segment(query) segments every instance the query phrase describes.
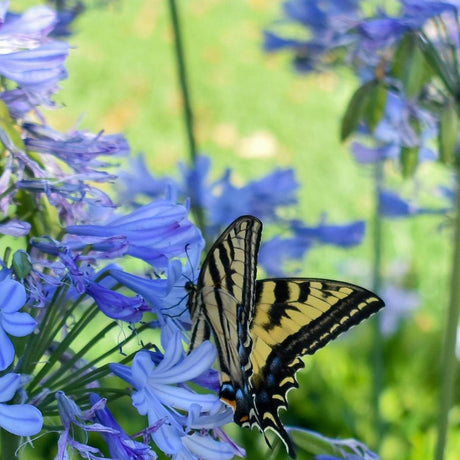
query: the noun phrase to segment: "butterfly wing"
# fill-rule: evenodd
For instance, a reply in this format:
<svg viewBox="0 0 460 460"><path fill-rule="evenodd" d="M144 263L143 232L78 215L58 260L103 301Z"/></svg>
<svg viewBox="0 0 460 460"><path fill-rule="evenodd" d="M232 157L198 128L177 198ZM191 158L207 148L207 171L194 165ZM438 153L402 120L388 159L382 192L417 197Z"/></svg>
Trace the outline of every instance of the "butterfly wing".
<svg viewBox="0 0 460 460"><path fill-rule="evenodd" d="M300 356L313 353L342 332L357 324L384 306L383 301L370 291L351 284L329 280L293 278L294 279L267 279L256 282L255 315L249 332L252 337L252 350L250 358L252 370L249 381L250 391L254 396L253 401L254 409L248 413L248 421L242 425L258 426L263 432L270 428L277 433L286 445L290 455L295 456L292 443L279 418L278 412L280 408L287 408L287 391L298 386L295 373L304 366Z"/></svg>
<svg viewBox="0 0 460 460"><path fill-rule="evenodd" d="M257 218L250 216L242 216L236 220L224 231L211 248L202 266L197 285L190 295L188 306L193 322L190 349L196 348L201 342L209 337L211 330L215 338L221 372L220 376L222 385L228 382L237 387L242 387L244 379L243 369L248 362L251 345L249 330L254 312L255 287L257 255L261 238L262 224ZM240 344L245 344L246 352L241 353Z"/></svg>

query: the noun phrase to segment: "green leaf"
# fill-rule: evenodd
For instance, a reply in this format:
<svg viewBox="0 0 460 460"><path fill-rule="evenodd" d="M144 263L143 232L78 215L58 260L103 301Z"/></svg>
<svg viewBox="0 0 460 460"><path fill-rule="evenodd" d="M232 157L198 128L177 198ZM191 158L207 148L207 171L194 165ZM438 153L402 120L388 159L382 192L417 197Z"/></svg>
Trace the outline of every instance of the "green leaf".
<svg viewBox="0 0 460 460"><path fill-rule="evenodd" d="M357 130L360 122L363 118L373 91L377 84L377 80L371 80L357 89L349 102L342 120L341 129L341 140L343 141L348 138L351 134Z"/></svg>
<svg viewBox="0 0 460 460"><path fill-rule="evenodd" d="M403 83L404 91L409 97L413 97L419 93L432 76L433 72L425 57L424 51L420 49L418 37L414 34L407 34L401 41L397 49L394 57L394 61L392 69L392 74Z"/></svg>
<svg viewBox="0 0 460 460"><path fill-rule="evenodd" d="M418 157L419 147L403 147L401 156L402 172L403 177L409 177L413 175L417 166L418 162Z"/></svg>
<svg viewBox="0 0 460 460"><path fill-rule="evenodd" d="M29 256L26 252L22 250L17 250L13 256L12 265L16 274L21 280L27 277L32 270L32 264Z"/></svg>
<svg viewBox="0 0 460 460"><path fill-rule="evenodd" d="M438 140L439 144L440 160L443 163L448 164L452 164L454 159L455 151L457 143L458 143L459 121L454 104L448 103L443 108L440 115L439 130Z"/></svg>
<svg viewBox="0 0 460 460"><path fill-rule="evenodd" d="M364 114L365 119L371 131L373 131L379 122L382 118L384 114L386 104L387 92L387 88L381 81L377 81L375 85L370 88Z"/></svg>

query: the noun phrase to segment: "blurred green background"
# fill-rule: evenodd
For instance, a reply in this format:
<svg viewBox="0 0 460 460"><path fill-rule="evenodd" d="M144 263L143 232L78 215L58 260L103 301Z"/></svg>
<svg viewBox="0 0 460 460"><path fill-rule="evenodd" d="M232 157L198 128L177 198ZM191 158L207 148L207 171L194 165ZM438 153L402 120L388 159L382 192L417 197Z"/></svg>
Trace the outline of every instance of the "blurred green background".
<svg viewBox="0 0 460 460"><path fill-rule="evenodd" d="M343 223L355 219L371 220L374 199L372 170L355 164L346 146L339 142L340 117L355 86L354 78L345 69L337 73L304 76L294 73L288 55L267 55L262 52L262 30L280 15L282 1L244 0L183 0L179 2L199 150L212 158L215 178L230 166L241 185L251 178L261 177L275 167L294 167L300 184L300 201L295 211L297 217L312 225L326 212L330 223ZM165 0L121 0L112 2L106 7L95 7L98 2L88 2L90 8L76 21L70 42L73 46L68 63L69 76L57 98L62 107L46 116L57 129L68 130L78 124L91 131L124 132L135 154L143 151L153 174L177 174L177 161L188 161L180 93L178 89L168 6ZM383 460L418 460L432 458L435 440L438 399L440 348L447 299L450 252L450 232L442 218L421 216L414 219L385 221L384 267L386 276L403 277L401 284L420 291L422 304L385 343L385 386L381 407L386 426L386 435L379 451ZM300 389L289 394L290 407L283 417L283 422L318 431L327 436L340 438L355 437L375 449L375 435L371 410L372 379L370 362L371 326L369 321L306 360L306 369L299 375ZM337 278L370 286L372 265L371 226L361 247L346 250L329 247L314 248L304 262L304 276ZM387 172L390 182L410 194L417 186L430 187L442 180L447 184L448 174L439 167L427 165L419 169L416 182L404 183L390 166ZM228 429L231 436L246 447L249 459L272 458L260 434L233 426ZM447 460L456 460L460 451L460 411L457 406L452 413ZM20 11L37 2L17 0L10 7ZM407 274L399 275L401 266L407 266ZM130 422L126 419L125 428L131 433ZM40 444L45 450L50 438ZM278 458L286 455L280 448Z"/></svg>

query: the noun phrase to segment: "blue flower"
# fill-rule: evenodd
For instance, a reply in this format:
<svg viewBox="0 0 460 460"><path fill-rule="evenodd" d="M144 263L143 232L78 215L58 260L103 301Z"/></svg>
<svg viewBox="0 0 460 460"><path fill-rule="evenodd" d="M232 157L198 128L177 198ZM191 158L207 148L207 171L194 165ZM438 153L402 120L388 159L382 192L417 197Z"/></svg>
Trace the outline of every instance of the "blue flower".
<svg viewBox="0 0 460 460"><path fill-rule="evenodd" d="M449 208L429 208L421 207L402 198L394 192L389 190L381 190L379 193L379 211L381 215L392 218L401 218L418 215L429 214L437 215L444 214L449 211Z"/></svg>
<svg viewBox="0 0 460 460"><path fill-rule="evenodd" d="M434 1L421 0L423 1L403 0L401 3L402 7L401 15L393 17L382 14L379 18L366 18L355 28L362 37L359 45L365 48L367 52L375 51L383 48L387 48L399 41L404 34L408 32L421 29L429 19L448 11L456 13L456 8L452 2Z"/></svg>
<svg viewBox="0 0 460 460"><path fill-rule="evenodd" d="M12 399L17 391L21 386L21 375L14 373L10 373L0 377L0 427L15 435L22 436L31 436L40 432L43 424L43 417L39 409L29 404L4 404Z"/></svg>
<svg viewBox="0 0 460 460"><path fill-rule="evenodd" d="M94 410L94 414L97 421L104 426L111 429L106 431L101 433L105 439L108 446L111 457L115 459L124 460L152 460L158 457L147 444L133 440L121 427L117 422L108 408L105 406ZM93 392L90 396L91 404L100 406L100 402L106 402Z"/></svg>
<svg viewBox="0 0 460 460"><path fill-rule="evenodd" d="M129 243L127 254L145 261L157 269L166 269L170 258L185 255L187 248L195 246L202 247L204 243L200 232L187 218L188 211L186 207L166 200L158 200L138 208L126 216L115 218L103 225L76 225L68 226L66 230L69 234L78 235L85 244L100 243L103 239L118 236L125 236Z"/></svg>
<svg viewBox="0 0 460 460"><path fill-rule="evenodd" d="M18 282L6 277L0 281L0 370L4 370L13 362L15 352L13 344L7 334L18 337L23 337L31 333L35 329L37 322L27 313L18 311L24 306L26 299L26 295L24 287Z"/></svg>
<svg viewBox="0 0 460 460"><path fill-rule="evenodd" d="M170 261L166 273L166 278L158 278L150 279L131 274L118 269L114 269L110 270L110 275L115 279L133 291L139 294L154 307L155 312L159 315L160 323L163 324L164 318L169 317L174 318L181 321L184 326L190 327L190 318L186 307L187 295L184 288L186 282L195 278L191 267L199 265L199 251L198 258L190 254L190 261L184 268L180 260L175 259Z"/></svg>
<svg viewBox="0 0 460 460"><path fill-rule="evenodd" d="M56 22L56 13L49 8L43 6L31 8L21 15L7 14L0 30L0 39L7 48L0 56L0 74L14 81L26 92L38 92L46 96L49 91L54 91L59 80L66 78L67 74L64 65L69 49L69 45L63 42L53 41L45 37L52 30Z"/></svg>
<svg viewBox="0 0 460 460"><path fill-rule="evenodd" d="M364 236L365 226L364 221L357 221L349 224L337 225L326 224L323 220L317 227L309 227L304 225L298 221L293 221L290 225L290 230L294 236L287 238L275 237L269 241L261 245L259 257L259 262L269 275L281 277L286 275L285 264L290 261L298 261L303 259L310 248L315 244L330 244L342 247L348 247L360 244Z"/></svg>
<svg viewBox="0 0 460 460"><path fill-rule="evenodd" d="M342 48L348 46L356 40L356 35L352 29L361 17L358 0L350 0L338 2L330 0L325 1L313 0L289 0L284 3L284 13L286 18L283 18L282 24L286 22L298 24L306 29L306 39L286 38L277 33L265 31L264 50L269 51L276 51L283 48L291 48L295 54L294 61L297 71L308 72L329 66L338 59L341 59L340 53L335 53Z"/></svg>
<svg viewBox="0 0 460 460"><path fill-rule="evenodd" d="M295 178L294 171L290 169L283 170L277 169L261 179L251 181L246 185L242 187L235 187L229 180L223 181L219 184L219 192L213 196L207 207L209 211L209 219L212 226L220 228L228 224L239 216L246 214L254 215L264 221L276 220L279 207L292 205L297 202L296 193L299 186Z"/></svg>
<svg viewBox="0 0 460 460"><path fill-rule="evenodd" d="M330 244L343 247L349 247L357 245L361 243L364 236L365 228L365 221L356 221L348 224L334 225L324 223L324 217L317 227L308 227L299 222L294 222L291 228L296 237L313 241L323 244Z"/></svg>
<svg viewBox="0 0 460 460"><path fill-rule="evenodd" d="M63 161L76 172L88 174L92 175L92 180L105 181L113 180L115 176L111 176L104 172L97 173L95 168L108 166L108 164L96 159L100 156L122 156L128 154L130 149L125 137L119 134L105 135L101 133L96 135L81 131L73 131L64 135L48 126L31 123L24 123L23 128L27 131L28 136L25 140L25 144L28 149L36 152L55 155L58 158Z"/></svg>
<svg viewBox="0 0 460 460"><path fill-rule="evenodd" d="M185 448L189 449L192 440L197 440L196 436L191 440L186 431L187 420L176 409L187 411L192 407L199 406L199 414L209 416L206 423L207 427L217 427L232 420L232 412L230 408L225 408L216 395L208 394L197 394L183 384L187 381L197 378L211 367L216 357L216 350L210 342L205 342L185 357L180 332L174 332L167 341L164 328L162 337L165 344L165 352L163 360L156 366L149 352L145 351L138 352L135 357L131 368L118 364L112 364L111 368L114 373L134 386L136 390L132 395L133 403L141 415L148 415L149 426L164 420L163 424L152 435L155 442L162 451L171 455L178 454Z"/></svg>
<svg viewBox="0 0 460 460"><path fill-rule="evenodd" d="M385 110L382 118L372 133L363 126L360 133L372 138L376 146L369 146L356 142L352 144L352 151L357 161L363 163L373 163L387 159L396 159L400 157L403 148L416 148L418 152L418 161L436 160L436 155L430 147L430 143L435 139L438 133L436 119L432 114L422 108L414 101L408 100L401 92L387 91Z"/></svg>
<svg viewBox="0 0 460 460"><path fill-rule="evenodd" d="M0 224L0 233L17 237L26 235L30 232L31 224L27 222L16 219L12 219L4 224Z"/></svg>
<svg viewBox="0 0 460 460"><path fill-rule="evenodd" d="M86 293L93 297L101 311L107 316L113 319L134 323L141 320L144 312L150 311L150 307L146 303L144 299L140 296L130 297L125 296L117 292L107 288L95 282L87 281L86 284Z"/></svg>
<svg viewBox="0 0 460 460"><path fill-rule="evenodd" d="M64 428L59 438L58 445L58 452L54 460L65 460L69 458L67 451L68 446L78 451L83 458L87 458L93 460L99 460L101 456L100 450L83 443L74 438L74 433L82 431L108 433L106 432L117 433L112 427L106 427L99 424L88 424L87 422L94 418L94 412L103 407L105 403L101 401L96 402L94 406L87 412L83 412L73 400L65 395L63 391L57 391L56 396L59 414ZM81 430L74 430L75 427Z"/></svg>

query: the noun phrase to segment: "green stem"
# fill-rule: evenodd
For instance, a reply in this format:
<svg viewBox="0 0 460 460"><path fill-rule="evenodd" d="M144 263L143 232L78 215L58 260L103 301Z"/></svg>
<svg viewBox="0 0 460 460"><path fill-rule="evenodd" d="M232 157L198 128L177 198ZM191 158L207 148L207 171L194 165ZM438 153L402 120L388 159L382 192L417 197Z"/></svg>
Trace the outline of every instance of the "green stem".
<svg viewBox="0 0 460 460"><path fill-rule="evenodd" d="M0 429L0 443L1 447L0 452L1 453L0 458L5 459L13 459L17 458L16 452L19 447L20 437L9 432L4 429Z"/></svg>
<svg viewBox="0 0 460 460"><path fill-rule="evenodd" d="M442 359L441 378L440 410L438 424L438 436L435 454L435 460L442 460L444 456L448 430L448 416L452 405L457 365L455 353L457 328L458 324L460 305L460 190L459 186L460 170L460 165L456 165L457 190L456 203L456 217L455 236L451 275L450 300L444 339L444 346Z"/></svg>
<svg viewBox="0 0 460 460"><path fill-rule="evenodd" d="M169 0L170 12L174 36L174 45L179 83L183 101L183 109L189 152L192 165L196 165L197 151L194 130L194 117L190 99L190 95L186 67L184 50L182 42L181 30L178 9L176 4L176 0ZM191 206L197 222L196 222L203 232L205 232L205 225L203 209L196 203L192 203Z"/></svg>
<svg viewBox="0 0 460 460"><path fill-rule="evenodd" d="M179 81L184 105L184 114L190 155L193 163L195 163L197 153L193 125L193 114L190 101L190 97L188 87L186 66L181 34L180 23L177 6L176 5L176 0L169 0L170 13L173 27L177 68Z"/></svg>
<svg viewBox="0 0 460 460"><path fill-rule="evenodd" d="M372 320L374 336L373 341L372 358L373 384L372 401L376 433L376 448L379 452L384 433L384 424L381 416L380 407L380 401L383 390L384 370L383 347L383 339L380 324L380 316L376 315ZM373 288L374 292L379 293L381 289L382 279L382 260L383 238L382 230L383 222L380 212L379 199L380 192L383 186L384 175L383 164L382 162L375 164L375 207L373 223L373 253L374 257L373 266Z"/></svg>

